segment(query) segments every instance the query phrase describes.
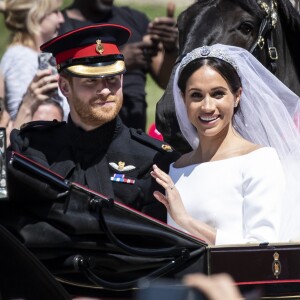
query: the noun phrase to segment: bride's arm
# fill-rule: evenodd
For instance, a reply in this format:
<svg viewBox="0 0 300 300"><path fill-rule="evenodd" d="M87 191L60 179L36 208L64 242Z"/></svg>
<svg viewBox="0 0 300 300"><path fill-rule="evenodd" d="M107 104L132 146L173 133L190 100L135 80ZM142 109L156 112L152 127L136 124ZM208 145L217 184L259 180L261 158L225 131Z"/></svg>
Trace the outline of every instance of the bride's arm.
<svg viewBox="0 0 300 300"><path fill-rule="evenodd" d="M154 197L159 201L164 204L167 209L169 214L177 224L186 230L191 234L205 241L209 244L215 244L216 236L216 230L212 227L202 222L191 217L187 212L183 204L181 197L172 180L170 176L161 170L154 164L151 174L152 176L166 191L165 195L157 191L154 192Z"/></svg>

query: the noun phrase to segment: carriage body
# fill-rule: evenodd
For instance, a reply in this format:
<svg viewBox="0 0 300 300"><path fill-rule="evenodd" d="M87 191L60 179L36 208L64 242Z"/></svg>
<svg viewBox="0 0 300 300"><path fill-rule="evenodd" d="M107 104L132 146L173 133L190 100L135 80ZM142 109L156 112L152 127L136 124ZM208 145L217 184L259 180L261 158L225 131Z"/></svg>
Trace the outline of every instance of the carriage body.
<svg viewBox="0 0 300 300"><path fill-rule="evenodd" d="M31 176L62 189L69 189L69 201L74 201L73 206L68 203L68 207L79 207L78 211L71 209L71 217L93 220L82 227L83 222L72 222L74 230L70 231L68 222L69 210L66 206L61 219L59 206L55 213L56 218L51 218L51 214L40 214L40 221L52 225L67 238L61 243L51 235L44 235L34 229L34 223L29 223L32 229L22 236L22 230L15 236L24 238L22 244L0 229L0 237L7 247L2 247L0 259L1 265L7 267L1 269L0 275L7 280L0 281L0 293L4 289L9 295L8 286L14 293L19 290L18 296L22 296L23 291L30 291L30 278L43 282L46 286L55 287L57 293L61 293L61 299L67 299L66 294L96 297L123 299L134 299L141 280L154 281L168 279L170 289L182 287L181 280L184 275L199 272L209 275L226 272L231 275L239 288L244 295L260 290L262 297L271 299L282 298L300 299L300 243L282 244L255 244L216 246L209 246L203 241L135 210L75 183L66 182L63 178L42 166L21 155L14 153L12 165L20 171L24 171ZM34 286L36 292L44 287ZM11 281L13 285L2 285ZM19 285L15 286L16 278ZM13 264L14 259L18 264Z"/></svg>
<svg viewBox="0 0 300 300"><path fill-rule="evenodd" d="M240 245L207 247L207 269L208 275L226 272L231 275L242 293L246 293L251 290L259 290L262 297L272 299L284 297L289 298L300 299L300 243L288 243L268 244L266 243L254 245Z"/></svg>

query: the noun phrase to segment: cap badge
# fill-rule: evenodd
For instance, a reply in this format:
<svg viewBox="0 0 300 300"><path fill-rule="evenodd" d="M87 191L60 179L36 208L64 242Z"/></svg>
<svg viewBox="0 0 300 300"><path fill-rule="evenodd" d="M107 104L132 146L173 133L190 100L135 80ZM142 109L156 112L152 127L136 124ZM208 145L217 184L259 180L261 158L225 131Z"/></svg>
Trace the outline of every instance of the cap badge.
<svg viewBox="0 0 300 300"><path fill-rule="evenodd" d="M101 56L103 54L104 50L103 44L102 44L101 40L96 40L96 50Z"/></svg>
<svg viewBox="0 0 300 300"><path fill-rule="evenodd" d="M109 165L114 169L120 171L130 171L134 169L136 169L136 167L132 165L125 166L125 162L121 161L119 161L117 165L115 162L110 162Z"/></svg>

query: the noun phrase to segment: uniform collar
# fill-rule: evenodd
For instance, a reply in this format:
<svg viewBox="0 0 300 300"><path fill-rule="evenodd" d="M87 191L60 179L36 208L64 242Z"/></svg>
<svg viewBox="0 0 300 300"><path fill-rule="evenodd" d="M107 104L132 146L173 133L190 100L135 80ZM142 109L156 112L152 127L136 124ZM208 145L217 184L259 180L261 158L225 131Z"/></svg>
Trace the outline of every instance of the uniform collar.
<svg viewBox="0 0 300 300"><path fill-rule="evenodd" d="M69 135L70 139L70 143L78 149L86 150L87 149L98 148L98 149L102 148L106 148L116 136L120 133L124 126L120 118L118 117L111 121L95 129L88 131L86 131L74 124L74 123L69 115L67 126L68 126Z"/></svg>

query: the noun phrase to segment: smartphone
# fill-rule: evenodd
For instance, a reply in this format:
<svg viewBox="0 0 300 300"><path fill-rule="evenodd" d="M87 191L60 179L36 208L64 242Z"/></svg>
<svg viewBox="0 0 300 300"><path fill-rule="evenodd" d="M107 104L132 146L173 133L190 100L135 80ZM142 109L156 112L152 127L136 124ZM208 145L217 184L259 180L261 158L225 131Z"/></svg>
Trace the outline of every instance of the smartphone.
<svg viewBox="0 0 300 300"><path fill-rule="evenodd" d="M55 57L50 53L45 53L40 53L38 56L38 68L39 70L50 69L53 75L57 74L56 62ZM62 99L58 92L58 89L51 91L51 93L49 95L52 99L59 102L60 104L62 101Z"/></svg>

